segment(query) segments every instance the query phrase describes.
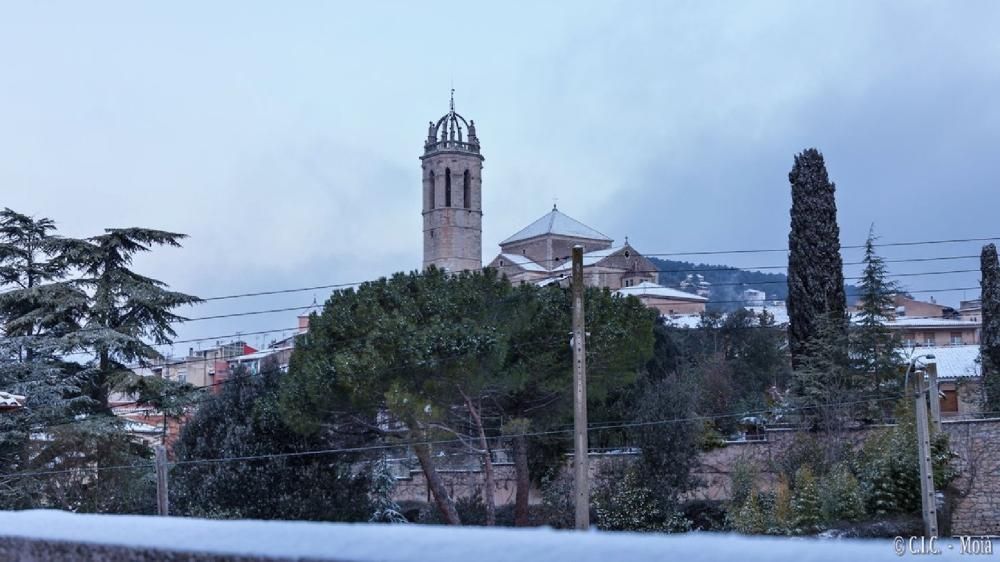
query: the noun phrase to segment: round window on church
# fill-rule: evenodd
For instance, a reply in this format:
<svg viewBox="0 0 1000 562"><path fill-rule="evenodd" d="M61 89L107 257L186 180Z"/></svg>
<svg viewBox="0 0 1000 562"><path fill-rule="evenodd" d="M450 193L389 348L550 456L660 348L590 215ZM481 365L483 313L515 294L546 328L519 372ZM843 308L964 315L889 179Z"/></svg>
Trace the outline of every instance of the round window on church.
<svg viewBox="0 0 1000 562"><path fill-rule="evenodd" d="M630 251L626 250L624 253L624 257L626 258L630 258L631 256Z"/></svg>

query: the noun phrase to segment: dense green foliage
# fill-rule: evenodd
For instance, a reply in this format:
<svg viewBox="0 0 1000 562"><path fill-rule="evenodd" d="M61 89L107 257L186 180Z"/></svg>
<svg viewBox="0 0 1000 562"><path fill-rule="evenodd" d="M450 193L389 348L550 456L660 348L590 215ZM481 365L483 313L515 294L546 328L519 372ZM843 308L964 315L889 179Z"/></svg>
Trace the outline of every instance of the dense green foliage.
<svg viewBox="0 0 1000 562"><path fill-rule="evenodd" d="M388 505L372 506L368 499L369 471L363 457L346 454L291 456L271 456L333 448L330 437L317 434L305 435L293 431L281 418L277 404L280 373L276 368L266 368L258 377L237 372L217 395L202 403L194 417L186 424L174 449L177 463L171 471L171 500L177 513L193 516L223 518L330 520L335 521L366 521L378 510L380 517L388 517ZM224 457L261 457L243 462L198 462ZM340 438L339 445L348 446L352 442Z"/></svg>
<svg viewBox="0 0 1000 562"><path fill-rule="evenodd" d="M857 448L846 442L837 443L830 434L802 434L769 468L778 472L779 484L774 491L758 487L758 469L763 467L749 466L737 467L733 480L734 491L730 511L730 526L739 532L781 534L808 534L823 529L867 520L919 515L920 509L920 491L915 421L912 408L902 401L897 412L898 425L876 430ZM936 490L945 490L956 476L946 434L938 433L932 439L932 456Z"/></svg>
<svg viewBox="0 0 1000 562"><path fill-rule="evenodd" d="M836 210L835 185L829 180L823 157L818 150L810 148L797 155L789 177L792 195L791 220L788 249L788 293L787 306L790 323L788 333L792 362L797 368L809 342L818 334L817 322L826 322L828 330L837 329L846 330L846 298Z"/></svg>
<svg viewBox="0 0 1000 562"><path fill-rule="evenodd" d="M367 434L374 442L405 445L442 440L441 451L471 451L485 454L483 440L510 439L564 425L571 415L570 304L569 292L559 287L514 286L491 270L453 275L432 268L424 273L399 274L360 286L356 291L337 292L327 301L322 314L311 319L309 337L297 347L281 392L282 411L291 426L308 434L325 427ZM586 291L586 320L588 328L588 397L594 419L621 414L621 405L653 349L653 314L636 300L614 297L605 288ZM458 522L453 500L441 486L435 487L436 467L427 445L413 447L446 521ZM516 463L520 488L530 484L530 463ZM564 451L570 440L564 438L552 452ZM531 448L534 439L521 444Z"/></svg>
<svg viewBox="0 0 1000 562"><path fill-rule="evenodd" d="M1000 266L996 247L993 243L983 246L981 254L981 297L982 313L981 358L986 407L983 410L995 415L1000 410Z"/></svg>
<svg viewBox="0 0 1000 562"><path fill-rule="evenodd" d="M196 298L167 290L162 282L136 274L130 268L133 255L159 245L177 246L182 235L144 229L107 230L105 234L85 239L57 237L54 221L46 218L33 218L5 208L0 214L0 282L6 290L0 293L0 389L27 396L25 407L0 416L0 471L5 485L0 490L0 506L21 508L46 507L81 511L147 513L154 509L152 478L147 467L150 449L130 435L121 419L111 415L107 399L113 390L124 390L133 377L127 375L123 362L142 361L159 356L146 340L165 344L173 334L170 324L179 318L171 312L177 305L196 302ZM68 360L83 355L92 359L82 361Z"/></svg>

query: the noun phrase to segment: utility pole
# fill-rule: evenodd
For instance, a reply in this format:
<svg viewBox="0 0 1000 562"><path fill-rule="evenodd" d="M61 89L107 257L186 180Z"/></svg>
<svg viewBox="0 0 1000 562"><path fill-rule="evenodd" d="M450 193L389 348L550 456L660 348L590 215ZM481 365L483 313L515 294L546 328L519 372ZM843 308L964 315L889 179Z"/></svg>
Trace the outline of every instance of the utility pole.
<svg viewBox="0 0 1000 562"><path fill-rule="evenodd" d="M941 419L941 407L938 383L936 360L930 358L926 364L926 370L928 377L931 427L936 434L942 432Z"/></svg>
<svg viewBox="0 0 1000 562"><path fill-rule="evenodd" d="M573 373L574 395L574 433L575 521L577 530L585 530L589 528L589 475L587 421L587 400L585 342L586 337L584 307L583 246L577 245L572 248L572 313L574 369Z"/></svg>
<svg viewBox="0 0 1000 562"><path fill-rule="evenodd" d="M156 478L157 504L158 515L165 516L169 515L168 504L167 467L167 459L165 447L157 444L154 448L155 457L154 458Z"/></svg>
<svg viewBox="0 0 1000 562"><path fill-rule="evenodd" d="M928 425L927 386L925 382L925 371L917 370L914 374L916 424L918 444L918 461L920 472L920 480L922 511L926 538L932 538L938 536L938 528L935 491L931 453L930 430Z"/></svg>

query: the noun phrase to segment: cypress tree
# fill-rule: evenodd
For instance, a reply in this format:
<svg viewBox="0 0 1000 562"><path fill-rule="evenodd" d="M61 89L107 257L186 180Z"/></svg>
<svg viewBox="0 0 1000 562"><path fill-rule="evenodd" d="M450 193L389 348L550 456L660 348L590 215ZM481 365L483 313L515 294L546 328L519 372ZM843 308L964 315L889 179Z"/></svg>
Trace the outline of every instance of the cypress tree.
<svg viewBox="0 0 1000 562"><path fill-rule="evenodd" d="M789 318L789 344L793 366L798 366L804 353L807 342L816 335L818 322L825 318L842 325L846 333L846 298L840 252L839 229L836 216L835 185L829 179L822 154L813 147L797 155L789 177L792 192L791 227L789 238L788 291L787 307Z"/></svg>
<svg viewBox="0 0 1000 562"><path fill-rule="evenodd" d="M986 401L986 412L1000 412L1000 266L996 247L993 243L983 246L981 254L981 296L982 316L981 349L982 377Z"/></svg>

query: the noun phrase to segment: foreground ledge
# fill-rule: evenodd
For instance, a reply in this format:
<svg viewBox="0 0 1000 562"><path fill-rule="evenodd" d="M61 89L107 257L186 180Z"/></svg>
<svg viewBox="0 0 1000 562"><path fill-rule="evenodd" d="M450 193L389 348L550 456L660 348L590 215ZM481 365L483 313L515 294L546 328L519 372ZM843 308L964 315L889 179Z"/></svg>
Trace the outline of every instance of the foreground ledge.
<svg viewBox="0 0 1000 562"><path fill-rule="evenodd" d="M683 560L687 562L793 560L797 562L845 560L899 560L889 539L866 541L797 539L701 533L677 535L558 531L549 529L468 528L416 525L345 524L279 521L230 521L172 517L73 514L62 511L37 511L0 512L0 560L30 562L52 560L208 562L245 562L262 560L366 562L371 561L415 562L431 560L441 562L494 561L524 562L532 560L586 562ZM939 544L944 556L934 556L935 560L958 559L958 549Z"/></svg>

